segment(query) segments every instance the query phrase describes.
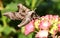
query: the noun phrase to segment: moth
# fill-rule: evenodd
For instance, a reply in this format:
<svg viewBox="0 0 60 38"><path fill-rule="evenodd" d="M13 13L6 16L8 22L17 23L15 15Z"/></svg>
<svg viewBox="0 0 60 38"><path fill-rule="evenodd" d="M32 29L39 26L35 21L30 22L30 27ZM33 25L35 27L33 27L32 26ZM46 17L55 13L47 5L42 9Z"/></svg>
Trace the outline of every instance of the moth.
<svg viewBox="0 0 60 38"><path fill-rule="evenodd" d="M22 20L22 22L17 26L20 27L27 24L28 23L33 19L38 18L38 15L34 12L36 11L32 10L29 9L23 5L22 4L18 4L17 8L18 6L18 12L7 12L3 14L5 16L11 19L12 20Z"/></svg>

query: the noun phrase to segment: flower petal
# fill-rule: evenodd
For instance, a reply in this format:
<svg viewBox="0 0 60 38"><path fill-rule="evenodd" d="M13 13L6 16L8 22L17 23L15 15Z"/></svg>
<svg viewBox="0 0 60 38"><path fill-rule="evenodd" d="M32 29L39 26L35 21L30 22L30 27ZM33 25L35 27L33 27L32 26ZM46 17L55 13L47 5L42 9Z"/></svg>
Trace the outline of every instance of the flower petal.
<svg viewBox="0 0 60 38"><path fill-rule="evenodd" d="M34 20L33 20L25 26L25 35L27 35L31 32L34 31L34 24L33 26Z"/></svg>

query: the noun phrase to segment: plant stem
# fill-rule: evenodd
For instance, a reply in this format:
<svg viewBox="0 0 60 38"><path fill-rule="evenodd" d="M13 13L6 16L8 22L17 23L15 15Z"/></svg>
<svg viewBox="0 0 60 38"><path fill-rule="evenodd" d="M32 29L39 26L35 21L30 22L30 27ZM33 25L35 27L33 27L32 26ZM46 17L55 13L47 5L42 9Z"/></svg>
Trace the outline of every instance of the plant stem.
<svg viewBox="0 0 60 38"><path fill-rule="evenodd" d="M4 27L7 26L6 19L7 18L3 16L3 12L2 15L2 19L1 20L3 21L3 25Z"/></svg>
<svg viewBox="0 0 60 38"><path fill-rule="evenodd" d="M37 0L32 0L31 6L31 10L34 10L36 5Z"/></svg>

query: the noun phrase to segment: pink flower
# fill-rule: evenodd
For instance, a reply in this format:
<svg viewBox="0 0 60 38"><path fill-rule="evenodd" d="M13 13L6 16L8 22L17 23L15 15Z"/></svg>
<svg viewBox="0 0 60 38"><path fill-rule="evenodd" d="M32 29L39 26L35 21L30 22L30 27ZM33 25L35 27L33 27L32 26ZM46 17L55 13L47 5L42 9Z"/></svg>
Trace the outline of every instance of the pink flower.
<svg viewBox="0 0 60 38"><path fill-rule="evenodd" d="M50 22L46 20L42 20L39 25L39 28L42 29L49 29L50 25Z"/></svg>
<svg viewBox="0 0 60 38"><path fill-rule="evenodd" d="M46 14L45 19L49 20L53 18L53 16L51 15L47 15Z"/></svg>
<svg viewBox="0 0 60 38"><path fill-rule="evenodd" d="M43 37L47 38L48 36L48 31L46 30L42 30L38 32L35 37L38 38L43 38Z"/></svg>
<svg viewBox="0 0 60 38"><path fill-rule="evenodd" d="M60 24L58 24L58 30L60 33Z"/></svg>
<svg viewBox="0 0 60 38"><path fill-rule="evenodd" d="M58 21L59 16L58 15L54 15L53 18L55 21Z"/></svg>
<svg viewBox="0 0 60 38"><path fill-rule="evenodd" d="M27 35L31 32L34 31L34 25L33 27L34 20L33 20L25 26L25 35Z"/></svg>

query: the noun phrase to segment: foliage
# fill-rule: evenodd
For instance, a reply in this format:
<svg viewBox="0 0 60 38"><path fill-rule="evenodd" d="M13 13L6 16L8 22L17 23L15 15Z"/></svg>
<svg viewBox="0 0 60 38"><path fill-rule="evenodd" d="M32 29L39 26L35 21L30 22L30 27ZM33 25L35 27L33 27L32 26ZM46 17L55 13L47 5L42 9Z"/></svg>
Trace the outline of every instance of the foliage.
<svg viewBox="0 0 60 38"><path fill-rule="evenodd" d="M9 19L2 15L6 12L8 12L12 11L13 12L18 11L17 6L20 2L21 3L32 10L35 10L38 15L43 16L41 15L51 14L55 14L60 15L60 0L4 0L0 1L0 8L3 8L1 9L0 10L0 38L12 38L10 37L15 38L25 38L23 37L28 38L34 38L35 34L34 36L35 32L33 32L33 33L28 35L27 37L21 32L21 28L18 28L17 26L21 21L20 20L16 20L14 21ZM2 5L2 6L1 7L1 5Z"/></svg>

